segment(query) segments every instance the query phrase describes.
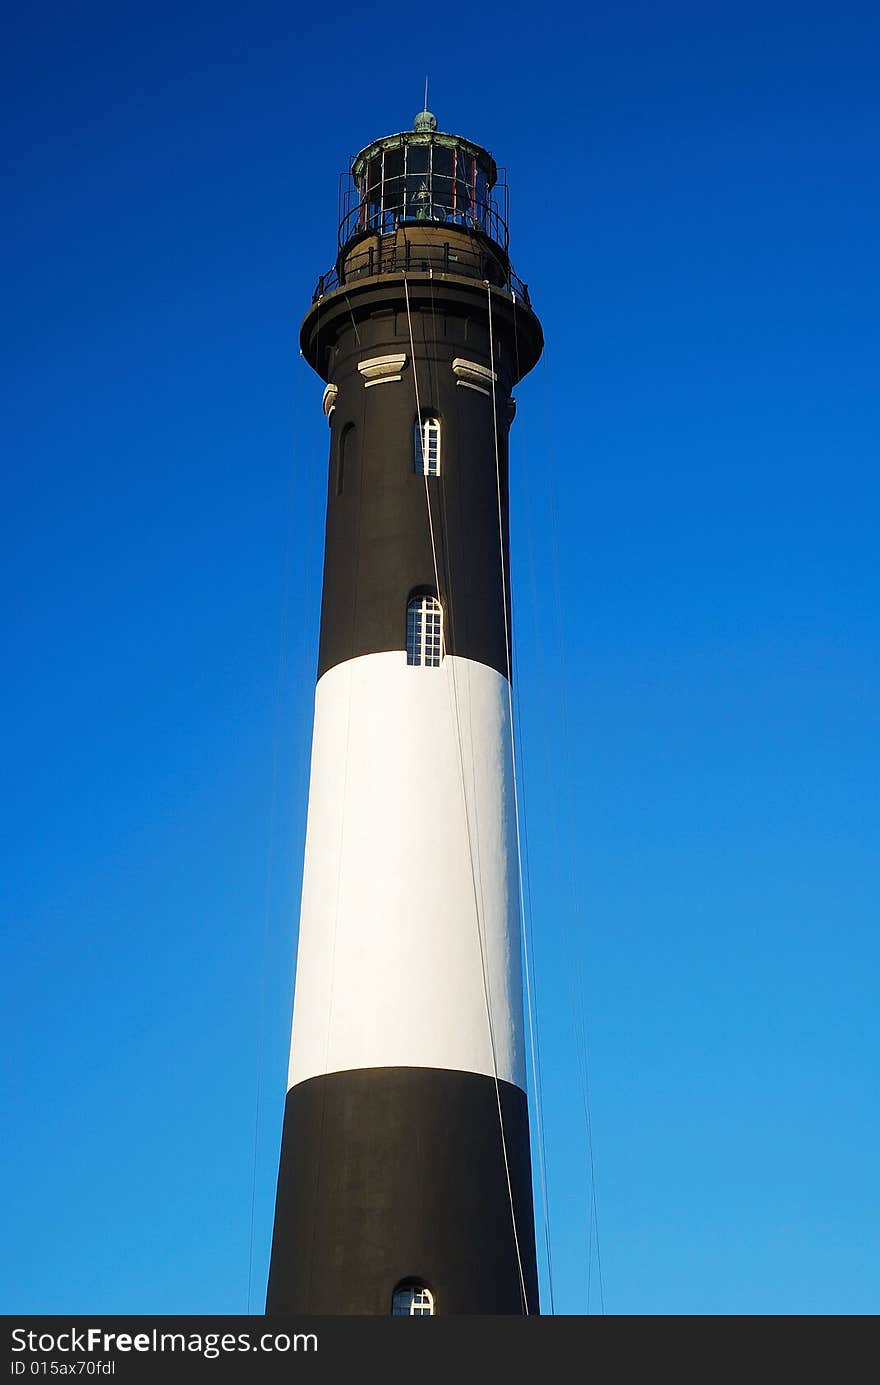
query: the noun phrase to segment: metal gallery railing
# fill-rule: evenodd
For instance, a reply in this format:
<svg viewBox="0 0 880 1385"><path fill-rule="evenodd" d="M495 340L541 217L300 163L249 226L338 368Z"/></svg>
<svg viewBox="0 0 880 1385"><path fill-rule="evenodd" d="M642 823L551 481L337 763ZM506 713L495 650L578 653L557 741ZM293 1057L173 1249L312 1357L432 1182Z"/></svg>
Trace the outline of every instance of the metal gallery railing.
<svg viewBox="0 0 880 1385"><path fill-rule="evenodd" d="M442 241L434 234L431 239L420 238L417 231L410 233L401 228L401 232L393 235L373 237L360 250L356 247L319 278L313 296L313 303L338 288L362 279L397 273L421 273L450 274L487 281L511 294L530 307L528 287L514 272L507 263L475 241L471 247L462 244L458 237L454 242Z"/></svg>
<svg viewBox="0 0 880 1385"><path fill-rule="evenodd" d="M353 198L352 205L344 206L339 228L339 243L342 247L352 238L365 231L386 235L392 233L403 223L444 225L482 232L505 249L509 242L507 225L498 207L491 199L484 202L458 200L457 204L449 197L432 200L428 192L415 192L404 202L366 202Z"/></svg>

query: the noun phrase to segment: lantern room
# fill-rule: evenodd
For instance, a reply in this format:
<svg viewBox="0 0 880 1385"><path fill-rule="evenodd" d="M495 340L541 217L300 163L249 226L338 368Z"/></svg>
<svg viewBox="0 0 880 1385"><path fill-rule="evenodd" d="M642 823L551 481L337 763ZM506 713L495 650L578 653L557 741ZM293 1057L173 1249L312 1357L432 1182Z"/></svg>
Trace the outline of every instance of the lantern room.
<svg viewBox="0 0 880 1385"><path fill-rule="evenodd" d="M427 110L416 115L413 129L374 141L354 157L341 197L339 236L340 249L363 233L393 234L401 225L430 223L481 232L506 251L508 246L506 181L488 152L463 137L438 132L436 118Z"/></svg>

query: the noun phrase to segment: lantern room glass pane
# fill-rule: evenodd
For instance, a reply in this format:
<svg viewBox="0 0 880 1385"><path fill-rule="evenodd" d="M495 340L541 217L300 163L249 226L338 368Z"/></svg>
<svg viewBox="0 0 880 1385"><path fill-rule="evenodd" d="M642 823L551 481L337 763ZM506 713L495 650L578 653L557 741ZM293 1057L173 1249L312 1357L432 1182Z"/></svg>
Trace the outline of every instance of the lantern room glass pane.
<svg viewBox="0 0 880 1385"><path fill-rule="evenodd" d="M368 163L366 173L366 195L368 224L371 228L376 226L380 214L381 204L381 158L374 158Z"/></svg>
<svg viewBox="0 0 880 1385"><path fill-rule="evenodd" d="M395 222L403 214L404 188L404 148L386 150L384 157L384 211L385 215L383 229L387 231L393 230Z"/></svg>
<svg viewBox="0 0 880 1385"><path fill-rule="evenodd" d="M473 157L465 154L462 150L458 148L456 163L456 208L458 219L469 221L471 213L471 190L474 162Z"/></svg>
<svg viewBox="0 0 880 1385"><path fill-rule="evenodd" d="M405 214L408 219L426 220L430 218L431 199L429 169L429 147L425 145L407 147L406 192L406 209Z"/></svg>
<svg viewBox="0 0 880 1385"><path fill-rule="evenodd" d="M453 165L453 151L447 147L435 146L433 151L432 192L435 217L444 218L450 213L453 205L453 189L452 185Z"/></svg>
<svg viewBox="0 0 880 1385"><path fill-rule="evenodd" d="M481 226L486 224L488 203L488 191L486 173L477 165L475 184L476 192L474 212L475 218Z"/></svg>

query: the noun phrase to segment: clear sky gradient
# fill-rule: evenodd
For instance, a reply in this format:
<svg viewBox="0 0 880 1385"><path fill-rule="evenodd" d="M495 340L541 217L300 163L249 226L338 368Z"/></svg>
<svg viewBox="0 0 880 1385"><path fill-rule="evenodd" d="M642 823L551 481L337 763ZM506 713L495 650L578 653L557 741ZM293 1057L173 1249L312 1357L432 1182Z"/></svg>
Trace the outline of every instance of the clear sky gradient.
<svg viewBox="0 0 880 1385"><path fill-rule="evenodd" d="M543 321L548 350L520 388L512 442L513 597L555 1309L570 1312L679 1313L868 1313L880 1309L878 1050L878 437L878 14L876 5L791 3L384 7L152 2L20 5L7 16L3 60L8 209L4 237L4 641L2 1258L0 1308L8 1312L237 1312L262 1310L285 1087L320 595L327 432L318 380L298 357L298 323L335 251L337 175L363 143L411 124L428 72L439 125L487 145L510 172L513 261ZM598 1252L579 1052L582 1024L588 1044Z"/></svg>

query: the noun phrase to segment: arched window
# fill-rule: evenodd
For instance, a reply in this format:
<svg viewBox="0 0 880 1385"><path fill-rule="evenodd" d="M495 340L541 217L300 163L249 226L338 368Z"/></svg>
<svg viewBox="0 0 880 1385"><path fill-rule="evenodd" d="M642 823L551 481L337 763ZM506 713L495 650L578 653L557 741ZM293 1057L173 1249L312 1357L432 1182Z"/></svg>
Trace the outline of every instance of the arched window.
<svg viewBox="0 0 880 1385"><path fill-rule="evenodd" d="M407 1280L400 1283L393 1292L392 1299L391 1316L435 1316L434 1294L423 1284L414 1280Z"/></svg>
<svg viewBox="0 0 880 1385"><path fill-rule="evenodd" d="M432 415L416 421L414 429L414 442L413 465L415 473L431 476L440 476L440 457L441 427L439 419Z"/></svg>
<svg viewBox="0 0 880 1385"><path fill-rule="evenodd" d="M440 602L431 595L415 595L407 602L406 644L408 665L415 666L439 667L443 653L442 608Z"/></svg>
<svg viewBox="0 0 880 1385"><path fill-rule="evenodd" d="M353 424L347 424L343 430L339 441L336 471L336 493L338 497L343 494L346 472L350 472L355 453L355 429Z"/></svg>

